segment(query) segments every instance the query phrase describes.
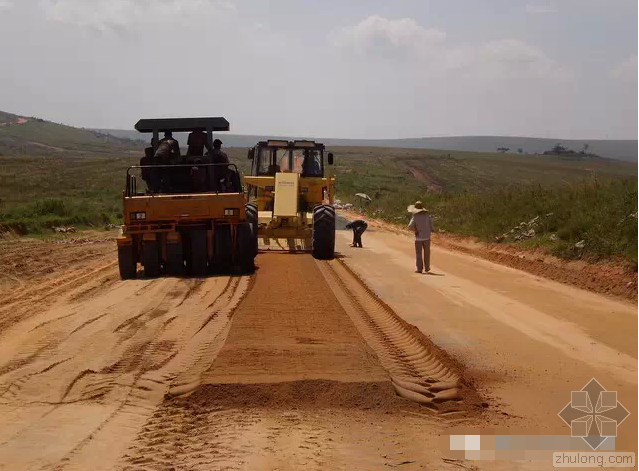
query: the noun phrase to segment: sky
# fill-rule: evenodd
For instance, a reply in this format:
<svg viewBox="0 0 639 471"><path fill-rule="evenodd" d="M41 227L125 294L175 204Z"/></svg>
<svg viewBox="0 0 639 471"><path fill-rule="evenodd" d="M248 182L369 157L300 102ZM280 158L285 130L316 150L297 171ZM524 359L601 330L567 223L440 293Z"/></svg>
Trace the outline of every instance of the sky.
<svg viewBox="0 0 639 471"><path fill-rule="evenodd" d="M348 138L394 138L472 135L500 135L576 139L637 139L637 0L348 0L0 0L0 110L81 127L132 129L138 118L205 116L226 116L234 133L245 134Z"/></svg>

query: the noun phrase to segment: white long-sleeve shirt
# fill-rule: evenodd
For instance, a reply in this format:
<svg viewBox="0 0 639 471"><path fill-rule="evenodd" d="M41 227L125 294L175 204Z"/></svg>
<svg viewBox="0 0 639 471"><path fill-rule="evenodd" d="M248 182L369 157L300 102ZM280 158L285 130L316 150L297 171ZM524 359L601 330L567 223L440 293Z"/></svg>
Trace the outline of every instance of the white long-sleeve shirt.
<svg viewBox="0 0 639 471"><path fill-rule="evenodd" d="M421 241L430 240L431 236L431 232L434 228L433 225L432 218L429 213L424 212L414 214L408 226L409 229L415 232L415 241Z"/></svg>

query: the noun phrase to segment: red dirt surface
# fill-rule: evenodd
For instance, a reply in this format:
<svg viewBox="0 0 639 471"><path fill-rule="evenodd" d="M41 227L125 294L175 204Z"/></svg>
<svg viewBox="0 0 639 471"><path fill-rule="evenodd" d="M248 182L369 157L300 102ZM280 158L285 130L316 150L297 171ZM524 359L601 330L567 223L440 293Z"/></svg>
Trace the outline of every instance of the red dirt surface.
<svg viewBox="0 0 639 471"><path fill-rule="evenodd" d="M544 253L540 250L525 250L510 244L502 244L486 243L473 238L446 233L435 233L432 240L434 244L534 274L594 292L634 301L638 300L638 276L636 272L629 271L623 262L615 262L589 263L585 261L567 261ZM402 233L410 235L409 231L399 226L379 220L366 218L369 226L382 228L394 233ZM343 210L345 216L362 217L355 212Z"/></svg>

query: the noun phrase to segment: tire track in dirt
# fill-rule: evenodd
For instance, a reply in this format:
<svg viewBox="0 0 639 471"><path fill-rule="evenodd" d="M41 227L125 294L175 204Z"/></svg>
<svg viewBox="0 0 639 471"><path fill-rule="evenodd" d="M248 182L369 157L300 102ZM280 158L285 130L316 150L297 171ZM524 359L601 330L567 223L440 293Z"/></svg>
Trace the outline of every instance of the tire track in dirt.
<svg viewBox="0 0 639 471"><path fill-rule="evenodd" d="M144 426L136 442L123 457L122 469L127 471L185 469L203 470L214 469L236 470L243 469L264 469L265 461L271 463L270 469L282 469L275 464L279 461L286 469L293 463L299 464L293 469L325 469L326 461L324 457L331 454L327 446L331 441L329 428L321 421L312 419L302 412L281 410L269 411L246 408L233 408L211 407L191 401L189 407L174 406L158 410ZM287 449L278 459L271 456Z"/></svg>
<svg viewBox="0 0 639 471"><path fill-rule="evenodd" d="M436 353L433 346L420 334L416 335L412 328L371 292L344 263L339 260L317 262L318 266L338 300L362 335L377 354L384 368L390 373L393 385L399 395L425 405L431 409L443 412L456 412L455 408L445 403L462 399L460 376L447 364L441 354Z"/></svg>
<svg viewBox="0 0 639 471"><path fill-rule="evenodd" d="M31 348L18 350L18 360L9 360L10 369L0 381L0 392L5 389L0 413L16 417L0 439L0 452L15 459L15 470L36 462L57 469L86 469L86 462L99 453L108 464L119 455L112 451L141 425L168 391L175 378L194 364L199 372L207 369L216 350L211 345L224 342L220 332L230 320L232 311L252 283L248 277L217 277L204 279L175 279L139 280L115 283L112 288L89 296L75 296L72 291L52 308L39 311L13 327L23 332L20 340ZM82 433L61 437L53 432L61 425L69 430L69 418L78 407L90 407L97 413L83 418ZM46 445L52 450L42 451L32 437ZM82 319L87 312L95 314L89 319ZM49 362L44 365L42 360L45 353ZM51 436L42 442L42 434ZM211 320L211 312L218 314ZM81 286L79 292L88 291Z"/></svg>
<svg viewBox="0 0 639 471"><path fill-rule="evenodd" d="M171 390L183 393L185 389L197 387L201 375L210 365L223 344L234 309L250 287L251 281L245 277L235 277L228 282L216 296L216 301L206 303L218 314L219 322L207 324L207 328L193 333L194 329L208 311L202 310L188 323L190 328L184 330L177 340L168 345L166 338L161 331L154 335L155 339L146 348L136 349L143 362L133 368L137 372L130 383L126 384L127 392L120 404L106 419L64 457L54 469L82 469L82 464L87 456L93 456L92 446L96 443L95 439L101 434L110 435L124 427L131 429L141 426L146 418L165 395L172 395ZM159 351L163 351L168 354L159 361L154 361ZM174 322L163 321L163 329ZM167 295L167 298L178 299L182 296ZM201 280L196 280L197 288L202 285ZM181 307L186 300L182 299L178 303ZM197 289L191 289L191 293L197 292ZM118 366L115 371L122 367Z"/></svg>
<svg viewBox="0 0 639 471"><path fill-rule="evenodd" d="M35 286L28 286L23 289L18 291L11 295L5 297L0 303L0 312L3 312L16 303L22 301L27 301L32 302L36 300L40 301L51 296L65 291L82 284L89 278L114 268L117 267L117 261L112 261L112 256L103 258L111 261L96 268L93 265L88 268L72 270L63 273L63 277L57 277L51 280L47 280Z"/></svg>
<svg viewBox="0 0 639 471"><path fill-rule="evenodd" d="M385 447L393 443L397 436L414 436L419 428L401 428L407 411L418 417L413 420L436 431L434 413L424 414L424 405L443 414L465 407L457 398L457 376L452 367L441 368L434 353L424 349L424 340L416 336L377 300L372 304L370 293L362 294L362 285L347 272L315 260L309 254L297 255L264 254L260 259L260 271L253 288L234 312L234 318L219 335L225 339L214 359L195 366L173 381L182 385L172 388L154 414L145 424L121 460L120 469L132 471L230 469L335 469L354 464L341 453L356 455L354 461L364 465L360 469L372 469L371 445L358 443L371 432ZM383 424L389 429L378 431L380 427L373 424ZM448 414L438 421L449 423ZM214 313L209 323L219 322ZM414 392L420 386L428 391ZM402 388L403 382L412 389Z"/></svg>
<svg viewBox="0 0 639 471"><path fill-rule="evenodd" d="M106 271L111 273L109 279L115 279L117 262L110 262L96 269L73 271L60 278L39 284L13 296L7 297L0 302L0 335L17 322L21 322L38 313L42 309L53 304L57 297L85 283L93 277ZM38 310L33 309L34 304L38 306Z"/></svg>

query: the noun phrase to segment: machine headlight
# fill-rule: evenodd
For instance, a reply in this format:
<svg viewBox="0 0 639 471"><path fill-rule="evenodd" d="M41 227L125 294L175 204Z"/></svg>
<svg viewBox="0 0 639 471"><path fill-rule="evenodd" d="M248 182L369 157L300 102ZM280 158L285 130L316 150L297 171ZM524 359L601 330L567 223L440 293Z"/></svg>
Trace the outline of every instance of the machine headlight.
<svg viewBox="0 0 639 471"><path fill-rule="evenodd" d="M301 193L308 193L309 189L308 187L302 187L301 189Z"/></svg>
<svg viewBox="0 0 639 471"><path fill-rule="evenodd" d="M239 214L239 209L237 208L226 208L224 211L224 215L225 217L229 217L238 216Z"/></svg>
<svg viewBox="0 0 639 471"><path fill-rule="evenodd" d="M274 191L274 186L265 186L264 189L265 191L269 191L270 192Z"/></svg>
<svg viewBox="0 0 639 471"><path fill-rule="evenodd" d="M131 220L146 220L146 213L144 212L134 212L130 213Z"/></svg>

